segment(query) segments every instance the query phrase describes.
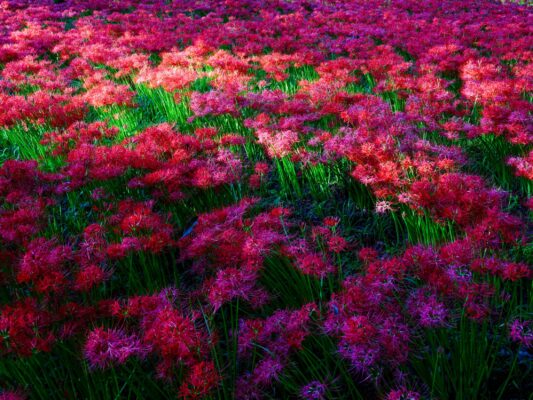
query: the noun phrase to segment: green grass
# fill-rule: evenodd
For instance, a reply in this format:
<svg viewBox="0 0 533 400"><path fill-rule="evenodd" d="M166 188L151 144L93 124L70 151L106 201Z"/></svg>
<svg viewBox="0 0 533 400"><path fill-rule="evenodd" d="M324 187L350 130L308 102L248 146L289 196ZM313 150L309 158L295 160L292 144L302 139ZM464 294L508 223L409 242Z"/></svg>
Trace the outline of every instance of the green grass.
<svg viewBox="0 0 533 400"><path fill-rule="evenodd" d="M429 389L431 398L436 397L440 399L472 399L476 398L491 399L524 398L531 393L527 393L528 381L533 375L533 368L527 359L520 361L519 348L508 347L507 334L507 325L511 317L526 312L525 308L531 310L533 305L531 298L527 299L529 289L521 283L504 283L498 278L492 278L497 289L505 289L510 295L510 300L496 296L492 305L499 314L493 321L476 322L469 319L464 315L456 316L459 320L457 328L425 329L418 338L421 351L411 357L413 368ZM421 344L427 342L427 347Z"/></svg>

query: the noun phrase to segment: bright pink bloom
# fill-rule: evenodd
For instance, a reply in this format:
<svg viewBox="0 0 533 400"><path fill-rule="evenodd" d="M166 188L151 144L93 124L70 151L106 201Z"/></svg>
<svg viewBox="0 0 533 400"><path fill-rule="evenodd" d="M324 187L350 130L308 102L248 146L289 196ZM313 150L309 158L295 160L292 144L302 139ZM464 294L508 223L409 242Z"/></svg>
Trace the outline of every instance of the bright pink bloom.
<svg viewBox="0 0 533 400"><path fill-rule="evenodd" d="M87 340L84 346L84 353L92 368L106 368L125 363L129 358L134 356L144 358L148 351L148 347L142 344L140 340L134 335L127 335L124 331L117 329L112 329L96 328L89 333Z"/></svg>

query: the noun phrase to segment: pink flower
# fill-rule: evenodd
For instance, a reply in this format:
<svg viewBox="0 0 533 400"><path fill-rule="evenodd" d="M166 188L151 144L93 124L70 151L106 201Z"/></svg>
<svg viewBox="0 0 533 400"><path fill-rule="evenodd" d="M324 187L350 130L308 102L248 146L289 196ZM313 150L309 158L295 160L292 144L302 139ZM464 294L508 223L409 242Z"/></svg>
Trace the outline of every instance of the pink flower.
<svg viewBox="0 0 533 400"><path fill-rule="evenodd" d="M9 391L5 390L0 392L0 400L26 400L27 396L22 392L17 390L18 391Z"/></svg>
<svg viewBox="0 0 533 400"><path fill-rule="evenodd" d="M339 253L347 249L348 244L346 240L343 237L335 235L329 238L327 243L328 245L329 250L334 253Z"/></svg>
<svg viewBox="0 0 533 400"><path fill-rule="evenodd" d="M231 96L223 92L213 90L206 93L193 92L191 96L190 105L192 110L197 117L200 117L208 115L214 116L218 115L227 114L236 115L237 111L234 101Z"/></svg>
<svg viewBox="0 0 533 400"><path fill-rule="evenodd" d="M113 329L96 328L89 333L87 340L84 346L84 353L92 368L100 368L102 369L110 367L115 364L124 364L131 356L136 356L140 358L144 358L148 351L148 347L142 344L140 340L134 335L127 335L123 330Z"/></svg>
<svg viewBox="0 0 533 400"><path fill-rule="evenodd" d="M399 389L390 391L387 395L386 400L419 400L422 398L420 394L416 392L410 390L406 388L401 388Z"/></svg>
<svg viewBox="0 0 533 400"><path fill-rule="evenodd" d="M327 385L319 381L313 381L303 386L300 390L300 398L307 400L322 400L326 399Z"/></svg>
<svg viewBox="0 0 533 400"><path fill-rule="evenodd" d="M410 312L419 322L424 328L432 328L440 326L444 326L448 313L447 309L442 302L439 302L434 294L427 294L419 290L412 295L408 302L408 308Z"/></svg>
<svg viewBox="0 0 533 400"><path fill-rule="evenodd" d="M533 324L531 320L523 321L516 319L510 323L510 330L509 335L512 340L521 343L524 347L529 348L533 347Z"/></svg>
<svg viewBox="0 0 533 400"><path fill-rule="evenodd" d="M381 214L383 214L389 211L393 211L392 204L388 201L381 201L377 202L375 207L376 213Z"/></svg>
<svg viewBox="0 0 533 400"><path fill-rule="evenodd" d="M188 374L185 380L182 384L179 391L178 397L181 398L190 400L195 399L203 399L220 383L220 377L212 361L202 361L193 365Z"/></svg>
<svg viewBox="0 0 533 400"><path fill-rule="evenodd" d="M253 372L253 378L252 380L255 385L269 385L273 383L273 381L277 380L284 366L279 360L272 358L267 358L260 361L257 365Z"/></svg>

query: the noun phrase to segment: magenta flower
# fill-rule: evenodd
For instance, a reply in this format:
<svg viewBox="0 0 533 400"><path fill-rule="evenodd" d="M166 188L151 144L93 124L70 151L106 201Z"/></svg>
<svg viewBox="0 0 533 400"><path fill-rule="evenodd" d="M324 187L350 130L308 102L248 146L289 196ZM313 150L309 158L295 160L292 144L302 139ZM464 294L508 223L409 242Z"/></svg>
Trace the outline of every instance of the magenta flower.
<svg viewBox="0 0 533 400"><path fill-rule="evenodd" d="M303 386L300 390L300 395L302 399L309 400L324 400L326 397L327 385L319 381L313 381Z"/></svg>
<svg viewBox="0 0 533 400"><path fill-rule="evenodd" d="M123 330L117 329L111 329L97 328L89 333L84 348L84 354L92 368L98 368L102 369L107 368L113 365L117 365L125 363L129 358L135 356L141 358L145 357L149 349L146 345L142 344L140 340L134 335L127 335Z"/></svg>
<svg viewBox="0 0 533 400"><path fill-rule="evenodd" d="M533 324L531 320L523 321L516 319L511 322L509 326L510 330L509 335L512 340L521 343L524 347L529 348L533 347Z"/></svg>

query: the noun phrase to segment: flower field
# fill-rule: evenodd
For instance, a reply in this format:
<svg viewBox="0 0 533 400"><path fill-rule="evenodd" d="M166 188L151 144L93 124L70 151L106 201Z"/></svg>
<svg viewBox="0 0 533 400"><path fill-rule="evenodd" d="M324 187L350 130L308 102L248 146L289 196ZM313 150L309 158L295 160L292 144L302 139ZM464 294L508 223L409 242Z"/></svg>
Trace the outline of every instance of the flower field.
<svg viewBox="0 0 533 400"><path fill-rule="evenodd" d="M530 400L533 389L533 42L533 7L491 0L0 0L0 400L63 399L199 399Z"/></svg>

